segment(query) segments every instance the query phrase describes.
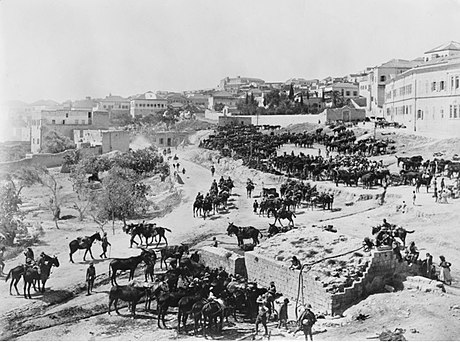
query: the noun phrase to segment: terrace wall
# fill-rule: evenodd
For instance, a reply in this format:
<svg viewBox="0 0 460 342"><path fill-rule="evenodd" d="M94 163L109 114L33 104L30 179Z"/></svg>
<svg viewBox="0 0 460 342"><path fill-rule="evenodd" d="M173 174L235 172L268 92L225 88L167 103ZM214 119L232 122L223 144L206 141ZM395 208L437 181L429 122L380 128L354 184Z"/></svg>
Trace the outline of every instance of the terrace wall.
<svg viewBox="0 0 460 342"><path fill-rule="evenodd" d="M227 273L232 274L238 274L247 277L245 262L245 258L242 256L220 247L205 246L201 248L200 253L200 261L210 268L217 268L222 267Z"/></svg>
<svg viewBox="0 0 460 342"><path fill-rule="evenodd" d="M299 301L302 302L302 290L304 295L304 302L311 304L315 312L320 313L333 315L340 314L348 308L361 300L370 294L380 292L384 290L385 285L389 284L397 287L397 284L401 284L407 274L417 274L417 266L410 267L404 262L399 263L392 249L386 249L372 252L372 257L368 267L363 276L360 280L354 282L353 285L336 294L327 293L321 282L317 281L305 271L299 279L300 270L291 270L285 265L254 252L245 252L245 260L248 276L248 280L256 282L262 286L268 287L270 282L274 281L279 292L295 301L299 295Z"/></svg>

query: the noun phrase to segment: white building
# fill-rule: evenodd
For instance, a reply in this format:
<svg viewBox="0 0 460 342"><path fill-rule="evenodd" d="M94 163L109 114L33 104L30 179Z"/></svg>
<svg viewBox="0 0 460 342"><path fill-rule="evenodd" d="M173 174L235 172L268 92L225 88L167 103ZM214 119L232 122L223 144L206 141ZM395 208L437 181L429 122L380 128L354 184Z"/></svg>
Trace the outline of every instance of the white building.
<svg viewBox="0 0 460 342"><path fill-rule="evenodd" d="M359 95L365 97L367 106L366 110L368 116L383 117L383 106L385 102L385 86L388 81L400 74L423 62L420 60L415 60L411 61L398 59L394 59L373 68L369 73L366 78L359 83Z"/></svg>
<svg viewBox="0 0 460 342"><path fill-rule="evenodd" d="M160 97L150 91L143 94L137 96L133 98L130 102L130 113L133 118L138 117L142 117L155 114L159 112L163 111L167 109L167 99Z"/></svg>
<svg viewBox="0 0 460 342"><path fill-rule="evenodd" d="M421 65L398 75L393 79L389 81L385 88L385 101L384 110L387 120L400 122L415 131L434 131L460 134L460 55L453 54L446 57L431 58Z"/></svg>

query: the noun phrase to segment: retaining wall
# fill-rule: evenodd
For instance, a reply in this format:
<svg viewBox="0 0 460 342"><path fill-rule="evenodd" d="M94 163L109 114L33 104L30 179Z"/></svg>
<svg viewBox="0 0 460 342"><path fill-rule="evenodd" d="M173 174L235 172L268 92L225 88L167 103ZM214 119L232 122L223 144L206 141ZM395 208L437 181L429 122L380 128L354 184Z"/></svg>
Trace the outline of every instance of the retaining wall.
<svg viewBox="0 0 460 342"><path fill-rule="evenodd" d="M315 312L320 313L333 315L340 314L348 308L372 293L381 292L386 284L394 286L401 284L407 274L417 274L417 266L410 267L404 262L399 263L394 253L391 249L373 251L371 260L368 267L364 273L363 277L353 283L353 285L336 294L327 293L321 282L317 281L307 273L302 273L300 282L303 286L304 302L311 304ZM248 280L257 282L259 285L268 287L270 282L274 281L279 292L293 300L297 299L299 292L299 277L300 271L296 270L291 270L285 265L254 252L245 252L245 259L248 275ZM301 292L303 291L301 286L299 301L302 301Z"/></svg>
<svg viewBox="0 0 460 342"><path fill-rule="evenodd" d="M238 274L247 277L245 262L245 258L242 256L220 247L205 246L201 248L200 253L200 261L210 268L217 268L222 267L227 273L232 274Z"/></svg>

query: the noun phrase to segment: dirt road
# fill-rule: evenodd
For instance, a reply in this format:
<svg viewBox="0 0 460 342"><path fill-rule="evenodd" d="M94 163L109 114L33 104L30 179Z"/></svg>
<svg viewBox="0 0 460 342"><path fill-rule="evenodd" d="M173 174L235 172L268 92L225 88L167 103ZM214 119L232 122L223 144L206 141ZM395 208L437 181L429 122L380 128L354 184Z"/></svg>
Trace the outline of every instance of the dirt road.
<svg viewBox="0 0 460 342"><path fill-rule="evenodd" d="M59 257L60 267L55 268L47 284L47 291L44 295L36 294L29 300L8 293L8 284L0 282L0 339L41 340L160 340L178 338L176 330L161 330L156 327L156 314L144 312L142 304L138 305L139 319L132 320L128 317L126 308L122 309L123 316L107 315L108 292L110 288L108 280L108 259L99 259L101 244L93 245L97 275L95 291L91 296L85 296L84 279L89 260L83 263L81 251L74 255L75 265L68 261L68 244L74 237L93 234L98 227L89 220L82 222L74 219L62 222L60 231L55 228L50 216L43 208L43 190L34 186L24 192L29 205L38 207L27 214L29 218L43 223L46 233L39 245L33 247L37 254L42 250ZM186 174L180 174L184 184L179 184L170 178L163 184L150 180L154 190L151 196L160 209L152 213L150 221L171 229L167 236L169 244L190 243L197 247L209 244L215 235L222 247L237 250L236 238L227 236L226 231L229 221L239 225L254 225L265 232L272 220L252 214L252 200L246 197L245 182L249 176L256 184L255 195L259 193L263 186L279 186L282 178L247 169L238 161L222 159L218 162L217 153L202 150L192 145L172 152L179 157L180 169L185 168ZM412 236L423 253L428 251L436 257L443 253L453 264L453 277L457 276L456 265L460 264L458 224L460 220L460 200L455 200L449 205L435 204L432 196L421 191L416 206L409 205L407 214L396 213L395 207L404 200L411 204L411 187L396 187L388 189L386 205L380 207L375 198L382 190L377 188L369 190L340 186L336 188L334 184L321 182L321 186L333 190L337 195L334 205L341 210L331 212L319 210L309 211L301 209L295 223L299 229L326 221L339 229L339 233L359 239L369 235L371 226L381 223L383 218L417 232ZM371 296L346 312L344 318L319 320L315 327L317 339L334 340L362 340L386 329L394 330L397 326L407 329L406 339L454 339L460 337L459 309L451 309L460 303L458 282L444 294L424 293L415 290ZM212 182L210 167L213 163L216 168L215 179L231 176L236 186L229 202L229 210L205 219L192 216L192 204L198 191L206 194ZM118 223L112 233L112 227L107 227L111 244L110 257L126 257L139 254L139 250L129 248L129 238ZM224 339L234 339L245 336L252 331L252 325L244 323L236 324L232 322L224 326ZM272 328L274 339L304 339ZM361 310L370 313L371 318L365 322L354 321L352 315ZM22 255L13 260L8 260L5 271L23 262ZM60 175L64 185L64 192L72 192L65 175ZM176 326L175 313L168 316L170 328ZM127 278L120 277L120 284L127 284ZM179 338L200 339L186 334ZM355 202L351 207L344 204L351 201ZM419 333L408 333L413 328ZM69 207L64 213L73 213ZM198 143L199 136L191 141ZM316 153L316 148L306 153ZM285 146L287 152L293 146Z"/></svg>

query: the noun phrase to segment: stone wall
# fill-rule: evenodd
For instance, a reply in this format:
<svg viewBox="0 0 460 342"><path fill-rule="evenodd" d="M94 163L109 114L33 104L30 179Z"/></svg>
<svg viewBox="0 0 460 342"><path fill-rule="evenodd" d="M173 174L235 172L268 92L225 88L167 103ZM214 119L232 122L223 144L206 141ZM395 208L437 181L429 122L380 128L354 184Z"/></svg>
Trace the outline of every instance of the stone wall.
<svg viewBox="0 0 460 342"><path fill-rule="evenodd" d="M245 255L246 266L248 274L248 280L256 282L260 286L268 287L270 282L274 280L278 292L294 301L296 300L299 293L299 303L302 304L302 290L303 288L304 302L312 305L313 309L317 312L332 314L332 303L331 294L326 292L320 282L316 281L306 273L302 273L302 275L299 279L300 270L291 270L286 266L273 260L260 255L255 252L246 252ZM299 284L301 285L301 291L299 292Z"/></svg>
<svg viewBox="0 0 460 342"><path fill-rule="evenodd" d="M227 273L232 274L238 274L247 277L247 275L244 257L220 247L205 246L201 248L200 253L200 261L210 268L217 268L222 267Z"/></svg>
<svg viewBox="0 0 460 342"><path fill-rule="evenodd" d="M410 267L404 262L399 262L391 249L373 251L371 261L363 276L351 286L336 294L327 293L321 283L305 272L299 277L300 271L290 269L285 265L254 252L245 252L245 260L249 281L256 281L258 285L268 287L270 282L274 281L279 292L294 301L298 298L301 304L303 290L303 302L311 304L314 312L333 315L340 314L354 304L371 294L383 291L385 286L389 284L394 287L402 286L402 282L407 274L417 274L417 266Z"/></svg>

